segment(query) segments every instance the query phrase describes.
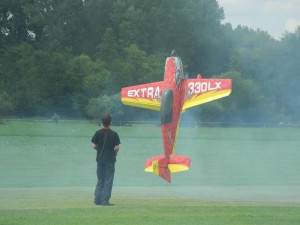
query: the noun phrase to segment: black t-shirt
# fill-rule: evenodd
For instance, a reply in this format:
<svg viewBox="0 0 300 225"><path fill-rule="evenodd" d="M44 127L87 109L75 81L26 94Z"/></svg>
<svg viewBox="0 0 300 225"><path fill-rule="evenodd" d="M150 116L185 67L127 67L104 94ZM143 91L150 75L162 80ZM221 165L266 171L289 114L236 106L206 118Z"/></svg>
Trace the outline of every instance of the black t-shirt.
<svg viewBox="0 0 300 225"><path fill-rule="evenodd" d="M107 162L109 163L116 162L116 155L114 151L115 146L120 144L120 140L118 134L114 131L110 129L106 129L102 128L104 129L97 130L94 135L91 141L92 143L96 144L97 148L97 154L96 161L99 162Z"/></svg>

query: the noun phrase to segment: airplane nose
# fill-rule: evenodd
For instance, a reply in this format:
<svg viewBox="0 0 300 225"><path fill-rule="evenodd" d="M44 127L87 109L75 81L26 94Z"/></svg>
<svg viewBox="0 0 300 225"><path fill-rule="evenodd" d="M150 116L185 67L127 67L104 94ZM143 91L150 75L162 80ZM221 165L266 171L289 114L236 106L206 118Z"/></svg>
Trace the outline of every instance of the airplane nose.
<svg viewBox="0 0 300 225"><path fill-rule="evenodd" d="M177 55L176 51L175 50L174 48L171 53L171 56L176 57Z"/></svg>

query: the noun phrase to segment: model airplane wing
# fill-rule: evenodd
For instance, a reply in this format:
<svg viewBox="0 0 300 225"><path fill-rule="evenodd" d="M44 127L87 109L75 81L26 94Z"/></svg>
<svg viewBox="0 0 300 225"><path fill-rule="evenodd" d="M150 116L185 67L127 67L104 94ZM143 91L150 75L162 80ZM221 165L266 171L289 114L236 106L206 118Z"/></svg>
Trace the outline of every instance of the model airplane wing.
<svg viewBox="0 0 300 225"><path fill-rule="evenodd" d="M231 79L206 79L198 78L196 79L186 79L184 84L185 90L184 102L183 106L182 111L183 112L188 108L205 103L211 101L228 96L231 92L232 82L231 84Z"/></svg>
<svg viewBox="0 0 300 225"><path fill-rule="evenodd" d="M164 87L164 83L162 80L161 82L157 82L145 84L134 86L122 88L121 95L121 99L123 103L123 104L138 107L159 111L160 110L161 102L162 95Z"/></svg>

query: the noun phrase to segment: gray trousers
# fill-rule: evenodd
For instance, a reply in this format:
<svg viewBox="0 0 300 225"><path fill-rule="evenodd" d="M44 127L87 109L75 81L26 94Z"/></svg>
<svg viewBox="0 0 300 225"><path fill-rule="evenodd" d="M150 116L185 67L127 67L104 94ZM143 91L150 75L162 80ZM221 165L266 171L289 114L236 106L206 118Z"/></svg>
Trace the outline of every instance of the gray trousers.
<svg viewBox="0 0 300 225"><path fill-rule="evenodd" d="M95 190L94 197L95 195L94 202L96 204L108 204L111 197L112 188L113 184L115 169L115 163L107 163L97 162L97 175L98 181Z"/></svg>

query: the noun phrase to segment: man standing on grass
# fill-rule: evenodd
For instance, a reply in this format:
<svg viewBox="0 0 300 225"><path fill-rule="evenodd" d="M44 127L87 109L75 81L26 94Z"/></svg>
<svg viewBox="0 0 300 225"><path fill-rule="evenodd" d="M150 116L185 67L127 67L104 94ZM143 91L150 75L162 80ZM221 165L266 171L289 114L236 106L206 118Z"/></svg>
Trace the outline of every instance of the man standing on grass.
<svg viewBox="0 0 300 225"><path fill-rule="evenodd" d="M101 117L103 128L96 131L91 141L93 149L97 150L97 155L96 159L97 163L97 176L98 180L95 191L94 196L95 196L94 201L95 205L101 205L108 206L113 205L109 201L111 197L112 188L113 184L115 169L116 156L119 150L120 140L118 134L114 131L110 129L112 118L109 114L106 114Z"/></svg>

